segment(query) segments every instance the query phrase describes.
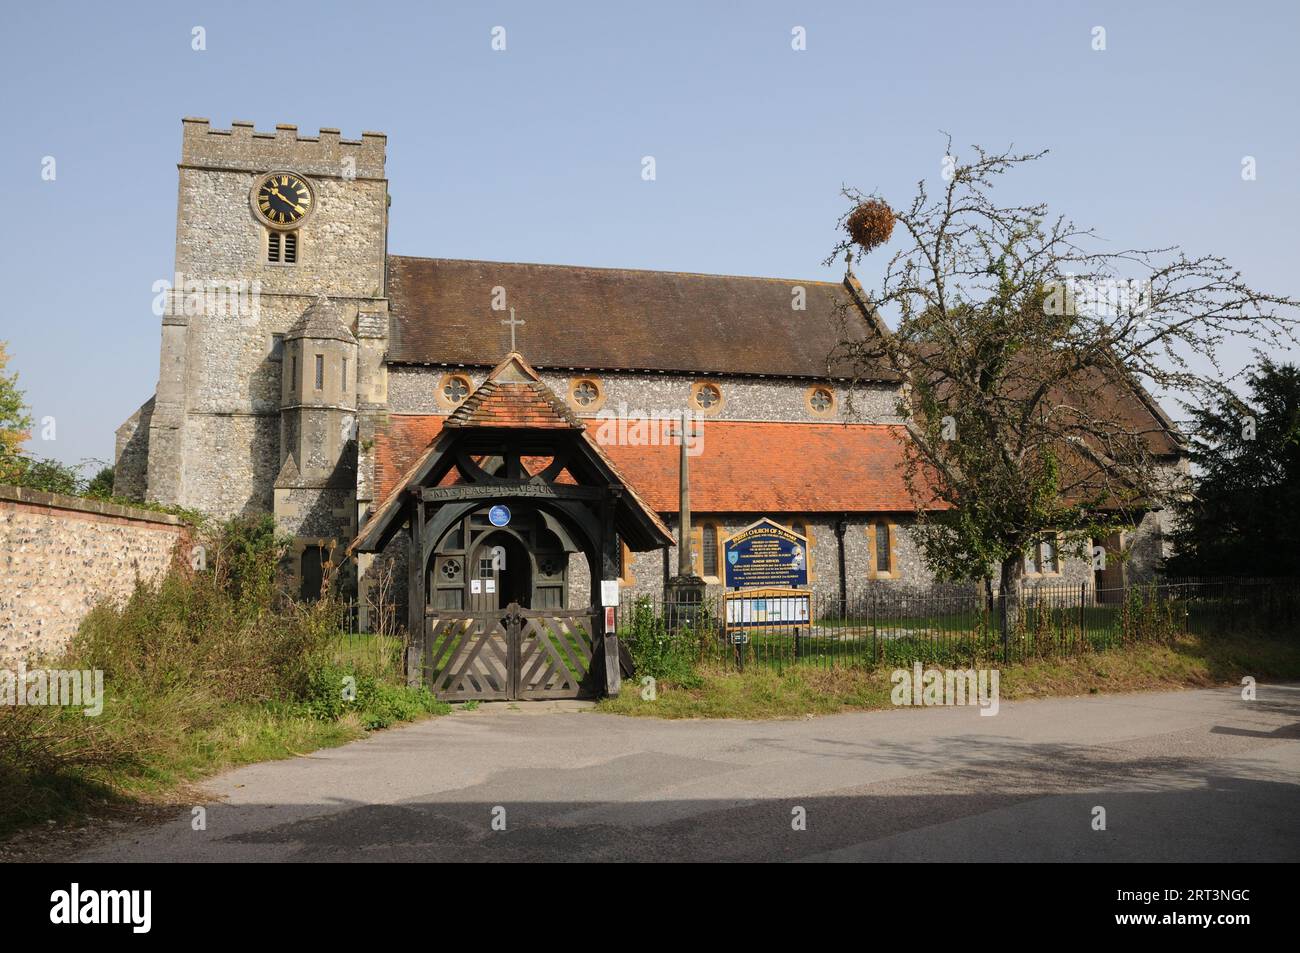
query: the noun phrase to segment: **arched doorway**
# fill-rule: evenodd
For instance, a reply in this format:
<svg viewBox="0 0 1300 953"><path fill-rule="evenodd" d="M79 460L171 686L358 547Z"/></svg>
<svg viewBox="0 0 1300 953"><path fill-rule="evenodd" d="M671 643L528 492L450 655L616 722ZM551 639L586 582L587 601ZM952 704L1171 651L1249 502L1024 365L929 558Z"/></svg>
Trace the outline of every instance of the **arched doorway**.
<svg viewBox="0 0 1300 953"><path fill-rule="evenodd" d="M450 611L485 611L514 604L531 609L578 608L569 604L568 568L570 556L584 555L562 519L536 506L520 503L513 506L508 526L498 527L490 523L490 506L468 507L450 522L432 549L425 568L426 588L429 609L435 613Z"/></svg>
<svg viewBox="0 0 1300 953"><path fill-rule="evenodd" d="M471 576L470 611L490 611L503 609L513 603L523 608L533 608L533 555L516 534L498 529L482 537L475 547L468 561Z"/></svg>

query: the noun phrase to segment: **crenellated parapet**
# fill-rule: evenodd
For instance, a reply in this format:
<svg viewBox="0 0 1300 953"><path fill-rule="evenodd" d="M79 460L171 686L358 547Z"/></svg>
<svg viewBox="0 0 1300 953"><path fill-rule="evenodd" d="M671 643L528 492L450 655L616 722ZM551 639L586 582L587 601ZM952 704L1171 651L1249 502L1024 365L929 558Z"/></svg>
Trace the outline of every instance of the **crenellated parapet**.
<svg viewBox="0 0 1300 953"><path fill-rule="evenodd" d="M230 129L214 129L207 118L184 118L181 167L215 168L258 172L276 168L286 168L314 176L347 179L383 179L385 175L386 134L364 131L359 139L344 139L338 129L322 128L316 136L302 136L295 125L279 124L273 132L256 130L252 121L233 121Z"/></svg>

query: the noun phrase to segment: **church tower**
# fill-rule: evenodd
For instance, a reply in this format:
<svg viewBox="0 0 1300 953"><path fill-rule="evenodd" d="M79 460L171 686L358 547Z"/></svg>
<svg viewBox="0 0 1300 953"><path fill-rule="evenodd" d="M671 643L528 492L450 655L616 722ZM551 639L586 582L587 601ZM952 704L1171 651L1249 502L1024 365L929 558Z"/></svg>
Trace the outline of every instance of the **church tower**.
<svg viewBox="0 0 1300 953"><path fill-rule="evenodd" d="M386 282L388 199L384 134L364 132L359 139L342 138L338 129L322 129L317 136L300 135L292 124L261 133L248 122L234 122L229 130L211 128L207 119L183 120L174 275L161 299L162 345L158 391L119 431L120 480L150 500L182 505L219 517L277 512L285 530L301 537L299 550L326 538L344 540L356 522L356 482L353 474L347 515L324 520L321 513L338 511L343 420L350 418L354 445L358 411L366 419L387 401L383 359L388 333Z"/></svg>

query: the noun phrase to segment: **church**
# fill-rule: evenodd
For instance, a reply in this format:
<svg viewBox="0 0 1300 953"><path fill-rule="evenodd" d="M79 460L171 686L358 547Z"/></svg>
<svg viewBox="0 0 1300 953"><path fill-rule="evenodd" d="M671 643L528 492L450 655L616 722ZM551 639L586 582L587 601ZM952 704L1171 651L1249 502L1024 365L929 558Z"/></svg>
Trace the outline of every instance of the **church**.
<svg viewBox="0 0 1300 953"><path fill-rule="evenodd" d="M389 253L385 135L369 131L352 140L329 128L309 137L290 124L261 132L245 121L220 130L203 118L182 121L174 284L162 294L160 371L156 391L116 432L116 494L193 508L215 516L272 513L281 531L294 539L291 572L301 593L318 592L324 566L338 564L363 605L386 567L409 618L515 604L539 611L599 606L599 581L618 578L623 598L660 591L678 569L680 436L685 426L689 475L689 566L711 588L721 587L726 538L761 518L771 519L806 539L809 584L819 596L836 597L874 587L924 589L932 580L908 529L914 510L902 473L904 428L898 414L899 381L886 371L853 380L827 361L838 339L837 306L858 307L866 333L883 333L852 274L838 282L413 257ZM1105 546L1126 552L1105 571L1133 577L1153 572L1163 555L1166 514L1157 510ZM1093 565L1046 540L1028 558L1030 582L1099 583ZM1126 411L1144 429L1168 428L1167 457L1176 462L1179 446L1160 408L1135 393ZM212 307L212 288L232 291Z"/></svg>

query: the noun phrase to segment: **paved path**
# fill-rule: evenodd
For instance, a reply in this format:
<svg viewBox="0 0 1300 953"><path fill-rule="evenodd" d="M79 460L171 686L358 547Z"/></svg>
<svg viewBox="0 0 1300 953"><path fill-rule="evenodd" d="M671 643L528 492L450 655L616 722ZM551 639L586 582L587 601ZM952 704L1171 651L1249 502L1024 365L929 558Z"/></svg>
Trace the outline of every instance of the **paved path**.
<svg viewBox="0 0 1300 953"><path fill-rule="evenodd" d="M192 831L189 812L159 827L130 833L79 856L86 860L204 861L613 860L1300 860L1300 686L1262 686L1258 701L1245 702L1231 689L1005 703L996 717L980 717L975 709L912 709L771 722L711 721L671 722L587 713L460 712L305 757L241 768L208 782L207 830ZM1106 831L1091 830L1095 806L1106 809ZM807 830L791 829L795 807L806 810ZM504 808L505 831L492 830L493 808Z"/></svg>

